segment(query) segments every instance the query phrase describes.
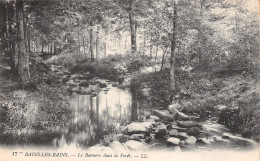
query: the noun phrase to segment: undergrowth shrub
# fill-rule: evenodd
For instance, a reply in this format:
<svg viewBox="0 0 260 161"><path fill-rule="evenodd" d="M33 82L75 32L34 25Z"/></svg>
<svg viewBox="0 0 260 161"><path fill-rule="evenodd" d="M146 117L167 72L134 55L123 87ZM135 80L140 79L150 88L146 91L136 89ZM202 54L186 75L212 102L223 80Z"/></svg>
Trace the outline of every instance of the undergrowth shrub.
<svg viewBox="0 0 260 161"><path fill-rule="evenodd" d="M139 69L145 66L145 62L141 60L135 60L127 64L127 68L128 72L133 73L131 72L139 71Z"/></svg>
<svg viewBox="0 0 260 161"><path fill-rule="evenodd" d="M62 53L58 55L55 55L51 58L46 61L46 63L52 64L63 65L69 66L74 65L77 63L75 62L85 59L85 55L80 53Z"/></svg>
<svg viewBox="0 0 260 161"><path fill-rule="evenodd" d="M120 70L117 70L113 64L100 64L102 65L98 65L96 71L96 75L100 77L101 78L108 79L113 81L117 81L121 74Z"/></svg>
<svg viewBox="0 0 260 161"><path fill-rule="evenodd" d="M150 90L149 94L149 98L147 98L153 105L157 106L161 106L166 107L170 102L169 98L170 94L169 88L170 90L170 83L169 85L170 79L168 71L165 70L161 72L149 73L135 73L132 79L131 80L130 86L130 90L135 93L136 93L138 99L142 97L142 90L140 89L149 88Z"/></svg>
<svg viewBox="0 0 260 161"><path fill-rule="evenodd" d="M7 120L6 121L8 122L7 131L11 133L16 133L14 132L19 130L19 131L32 133L33 131L33 126L37 120L37 119L39 116L39 106L35 101L23 102L15 101L8 104L8 110L6 115Z"/></svg>
<svg viewBox="0 0 260 161"><path fill-rule="evenodd" d="M50 87L46 85L39 85L38 87L39 91L34 92L16 91L14 93L14 98L10 102L6 110L6 118L4 122L5 126L4 134L5 133L17 134L22 133L31 133L38 132L42 130L51 130L57 127L61 127L68 123L69 123L70 111L68 108L68 102L67 93L65 89L61 88L56 88Z"/></svg>
<svg viewBox="0 0 260 161"><path fill-rule="evenodd" d="M239 117L241 120L241 124L237 125L239 126L239 130L242 131L242 135L243 135L246 137L251 137L251 136L260 138L259 137L260 117L260 94L258 93L253 93L250 95L248 95L239 99L238 104L239 102Z"/></svg>

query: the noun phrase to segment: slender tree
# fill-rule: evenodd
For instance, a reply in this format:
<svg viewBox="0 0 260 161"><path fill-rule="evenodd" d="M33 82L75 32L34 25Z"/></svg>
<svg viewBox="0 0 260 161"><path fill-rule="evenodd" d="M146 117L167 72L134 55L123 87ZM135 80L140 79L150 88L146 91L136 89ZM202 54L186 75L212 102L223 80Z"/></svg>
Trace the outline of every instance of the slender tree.
<svg viewBox="0 0 260 161"><path fill-rule="evenodd" d="M178 0L174 0L174 4L173 8L174 12L173 18L172 22L173 21L172 31L171 47L170 64L170 81L171 79L170 90L172 91L172 95L174 93L176 89L175 74L175 63L176 49L177 33L177 18L178 10L177 12L178 6L177 7L178 3Z"/></svg>
<svg viewBox="0 0 260 161"><path fill-rule="evenodd" d="M96 39L96 61L98 65L99 50L99 31L100 29L99 28L101 27L97 26L97 31L96 36L97 34Z"/></svg>
<svg viewBox="0 0 260 161"><path fill-rule="evenodd" d="M16 7L17 31L17 36L18 62L18 71L21 82L24 84L28 82L30 78L29 67L29 54L26 50L26 41L24 27L24 0L19 0L17 1L16 2Z"/></svg>
<svg viewBox="0 0 260 161"><path fill-rule="evenodd" d="M134 9L135 4L135 0L129 0L129 20L130 24L131 40L131 51L132 55L135 55L137 50L136 39L137 23L135 17L135 13L134 11L135 7Z"/></svg>
<svg viewBox="0 0 260 161"><path fill-rule="evenodd" d="M92 62L96 61L94 59L94 55L93 42L93 25L90 25L90 36L89 40L90 38L89 42L90 40L89 46L90 44L90 48L91 60Z"/></svg>

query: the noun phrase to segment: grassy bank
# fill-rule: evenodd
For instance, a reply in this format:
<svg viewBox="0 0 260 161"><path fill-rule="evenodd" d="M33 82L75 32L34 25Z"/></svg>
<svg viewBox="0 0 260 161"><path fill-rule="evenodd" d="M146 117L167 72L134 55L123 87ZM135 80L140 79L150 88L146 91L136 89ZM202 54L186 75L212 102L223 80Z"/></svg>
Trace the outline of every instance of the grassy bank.
<svg viewBox="0 0 260 161"><path fill-rule="evenodd" d="M0 126L1 130L1 136L11 136L6 140L0 140L3 142L17 142L17 139L22 138L17 136L27 136L25 137L42 133L46 133L51 131L56 133L65 125L69 123L70 111L68 108L68 95L65 89L61 87L51 87L45 83L39 84L36 86L30 86L33 88L22 89L17 81L16 82L17 78L12 75L9 70L5 69L1 69L1 73L0 82L1 86L0 91L1 96L0 100L1 104L0 111L1 122ZM36 84L32 82L31 85Z"/></svg>
<svg viewBox="0 0 260 161"><path fill-rule="evenodd" d="M121 81L122 77L126 75L126 73L131 73L139 70L141 67L148 66L151 58L147 56L140 55L138 58L134 58L133 56L129 55L123 55L117 54L113 55L109 55L104 58L101 58L97 60L91 61L91 59L87 57L87 59L84 54L80 53L73 53L75 54L67 53L61 53L61 54L53 56L53 57L45 61L47 64L51 64L68 66L73 67L71 70L72 73L80 73L84 74L84 73L88 72L94 77L99 77L105 79L107 79L113 81Z"/></svg>

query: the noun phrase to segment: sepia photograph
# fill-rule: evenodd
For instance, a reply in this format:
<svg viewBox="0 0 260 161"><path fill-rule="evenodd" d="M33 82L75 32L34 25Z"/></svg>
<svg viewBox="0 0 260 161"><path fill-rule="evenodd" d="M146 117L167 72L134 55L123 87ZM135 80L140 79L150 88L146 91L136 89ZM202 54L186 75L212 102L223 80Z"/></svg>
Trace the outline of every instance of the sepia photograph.
<svg viewBox="0 0 260 161"><path fill-rule="evenodd" d="M255 0L0 0L0 161L22 160L89 161L95 160L164 161L260 161L260 155L260 39L260 0Z"/></svg>

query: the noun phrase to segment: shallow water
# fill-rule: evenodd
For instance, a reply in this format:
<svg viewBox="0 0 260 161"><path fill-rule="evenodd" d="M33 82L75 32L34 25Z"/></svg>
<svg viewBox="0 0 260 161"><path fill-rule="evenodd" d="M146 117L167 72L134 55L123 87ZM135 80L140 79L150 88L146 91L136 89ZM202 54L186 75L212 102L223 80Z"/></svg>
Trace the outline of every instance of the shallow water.
<svg viewBox="0 0 260 161"><path fill-rule="evenodd" d="M68 143L74 143L87 146L96 143L101 139L103 135L108 134L118 129L120 125L124 125L130 122L132 117L131 109L132 96L129 89L124 90L116 87L113 87L111 83L108 83L104 80L98 79L94 81L105 83L105 81L108 86L102 89L97 86L99 85L91 85L87 88L81 90L94 91L96 96L90 95L81 95L73 93L70 98L70 107L73 113L72 116L72 124L68 127L67 131L64 135L65 139Z"/></svg>
<svg viewBox="0 0 260 161"><path fill-rule="evenodd" d="M139 114L143 114L145 108L143 108L142 103L136 99L135 95L132 95L129 89L121 89L116 86L119 85L115 82L111 82L107 80L94 78L90 80L88 80L90 84L88 87L79 87L79 83L83 80L77 79L83 75L74 74L70 76L70 80L66 84L73 84L72 90L77 92L72 92L69 102L70 102L70 108L72 112L71 124L66 127L63 133L61 138L56 138L52 140L55 146L59 147L71 145L74 145L78 147L87 147L95 144L99 142L103 137L105 135L118 131L119 127L137 119ZM52 66L52 71L55 71L55 73L66 72L69 70L61 66ZM106 84L107 87L103 88L99 87L99 83ZM80 94L79 95L77 91L84 91L86 94Z"/></svg>

